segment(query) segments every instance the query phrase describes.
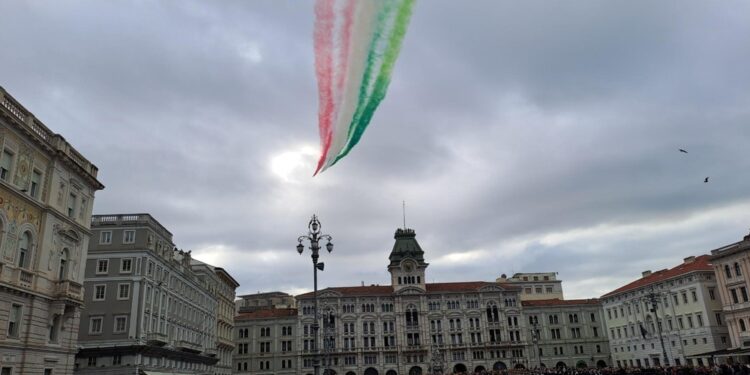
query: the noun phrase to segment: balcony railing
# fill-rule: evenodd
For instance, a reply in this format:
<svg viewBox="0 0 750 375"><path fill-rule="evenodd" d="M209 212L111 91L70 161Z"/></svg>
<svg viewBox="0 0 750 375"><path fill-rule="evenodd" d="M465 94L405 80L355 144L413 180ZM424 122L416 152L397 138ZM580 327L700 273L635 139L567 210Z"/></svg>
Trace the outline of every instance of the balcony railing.
<svg viewBox="0 0 750 375"><path fill-rule="evenodd" d="M187 349L196 351L200 351L200 346L197 344L190 342L186 340L176 340L175 342L175 346L179 348Z"/></svg>
<svg viewBox="0 0 750 375"><path fill-rule="evenodd" d="M64 299L74 299L79 301L83 301L82 289L82 285L76 282L69 280L65 280L57 282L55 293L55 298Z"/></svg>
<svg viewBox="0 0 750 375"><path fill-rule="evenodd" d="M151 333L147 333L146 337L147 341L154 342L162 345L167 343L167 337L165 334L158 332L149 332Z"/></svg>
<svg viewBox="0 0 750 375"><path fill-rule="evenodd" d="M14 269L14 275L13 279L17 285L26 288L32 289L34 282L34 274L25 270L21 269Z"/></svg>

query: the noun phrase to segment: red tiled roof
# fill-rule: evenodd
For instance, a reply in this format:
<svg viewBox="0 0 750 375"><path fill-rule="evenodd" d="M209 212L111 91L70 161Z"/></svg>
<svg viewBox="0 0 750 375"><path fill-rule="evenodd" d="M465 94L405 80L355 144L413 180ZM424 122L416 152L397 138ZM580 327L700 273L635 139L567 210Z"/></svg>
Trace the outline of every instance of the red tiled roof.
<svg viewBox="0 0 750 375"><path fill-rule="evenodd" d="M326 291L334 291L346 296L366 296L389 295L393 294L393 289L391 285L386 286L374 285L369 286L343 287L332 287L317 291L319 294ZM313 293L309 292L296 296L297 299L313 298Z"/></svg>
<svg viewBox="0 0 750 375"><path fill-rule="evenodd" d="M262 309L251 312L241 313L234 318L235 321L261 319L276 318L293 316L297 315L297 308L271 308L269 309Z"/></svg>
<svg viewBox="0 0 750 375"><path fill-rule="evenodd" d="M600 304L599 299L594 298L592 299L576 299L568 300L554 299L536 300L532 300L522 301L522 305L525 307L535 307L558 306L583 305L596 305Z"/></svg>
<svg viewBox="0 0 750 375"><path fill-rule="evenodd" d="M520 289L518 286L504 283L500 283L480 281L474 281L470 282L431 283L426 283L426 293L454 292L473 292L485 286L499 286L508 290L515 290ZM385 286L375 285L369 286L345 287L333 287L320 290L319 293L326 291L334 291L340 293L345 296L384 296L393 294L393 288L389 285ZM301 299L312 298L313 293L311 292L296 296L297 299Z"/></svg>
<svg viewBox="0 0 750 375"><path fill-rule="evenodd" d="M689 263L683 263L673 268L658 271L634 281L602 296L602 298L607 297L643 287L651 284L656 283L695 271L713 271L712 265L710 262L710 256L706 254L695 257L695 260Z"/></svg>

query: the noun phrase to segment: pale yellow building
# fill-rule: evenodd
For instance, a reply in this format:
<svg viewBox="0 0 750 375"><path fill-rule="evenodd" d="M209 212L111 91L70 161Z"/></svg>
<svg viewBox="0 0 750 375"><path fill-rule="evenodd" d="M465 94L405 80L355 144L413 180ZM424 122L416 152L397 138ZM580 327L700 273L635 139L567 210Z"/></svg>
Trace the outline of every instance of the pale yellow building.
<svg viewBox="0 0 750 375"><path fill-rule="evenodd" d="M26 374L70 374L73 370L81 308L84 300L82 284L89 240L91 234L89 225L95 192L105 187L97 180L98 168L87 160L60 135L53 132L0 87L0 369L3 375Z"/></svg>

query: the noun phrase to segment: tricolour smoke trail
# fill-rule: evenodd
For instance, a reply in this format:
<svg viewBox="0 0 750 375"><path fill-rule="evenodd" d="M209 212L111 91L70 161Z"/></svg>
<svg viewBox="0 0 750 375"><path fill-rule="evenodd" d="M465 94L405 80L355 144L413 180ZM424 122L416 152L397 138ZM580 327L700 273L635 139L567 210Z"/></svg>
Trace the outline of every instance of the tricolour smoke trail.
<svg viewBox="0 0 750 375"><path fill-rule="evenodd" d="M319 115L322 151L315 174L323 171L348 154L361 138L379 104L384 98L408 24L414 0L342 0L344 5L336 7L332 0L317 0L316 7L315 39L316 65L320 98L319 103ZM325 20L332 13L338 22ZM330 39L319 41L318 37Z"/></svg>
<svg viewBox="0 0 750 375"><path fill-rule="evenodd" d="M406 30L410 18L413 5L413 0L402 0L398 6L390 33L386 48L382 57L382 62L377 76L367 102L361 112L356 124L351 127L349 136L345 147L339 154L335 160L334 163L348 154L351 150L360 140L371 120L377 107L384 98L391 79L394 65L399 53Z"/></svg>
<svg viewBox="0 0 750 375"><path fill-rule="evenodd" d="M334 106L332 89L333 73L333 32L335 19L334 14L334 0L321 0L316 2L315 6L316 22L315 20L314 39L316 74L318 83L319 101L319 111L318 115L321 144L324 154L329 151L332 134L331 129L334 111Z"/></svg>

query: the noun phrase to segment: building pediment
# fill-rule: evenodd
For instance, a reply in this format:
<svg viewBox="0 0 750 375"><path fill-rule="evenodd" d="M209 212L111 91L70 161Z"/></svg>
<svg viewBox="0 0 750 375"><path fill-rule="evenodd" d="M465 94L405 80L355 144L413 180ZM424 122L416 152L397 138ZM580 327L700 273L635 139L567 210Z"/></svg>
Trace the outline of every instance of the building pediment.
<svg viewBox="0 0 750 375"><path fill-rule="evenodd" d="M343 294L339 292L332 290L323 290L325 291L318 292L318 298L339 298L343 296Z"/></svg>
<svg viewBox="0 0 750 375"><path fill-rule="evenodd" d="M414 295L423 294L426 292L425 291L419 288L415 287L406 287L396 292L397 295Z"/></svg>
<svg viewBox="0 0 750 375"><path fill-rule="evenodd" d="M496 285L486 285L488 286L484 286L479 289L480 292L502 292L506 290L501 287Z"/></svg>

